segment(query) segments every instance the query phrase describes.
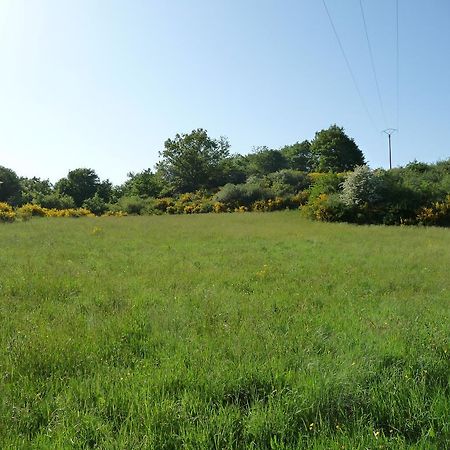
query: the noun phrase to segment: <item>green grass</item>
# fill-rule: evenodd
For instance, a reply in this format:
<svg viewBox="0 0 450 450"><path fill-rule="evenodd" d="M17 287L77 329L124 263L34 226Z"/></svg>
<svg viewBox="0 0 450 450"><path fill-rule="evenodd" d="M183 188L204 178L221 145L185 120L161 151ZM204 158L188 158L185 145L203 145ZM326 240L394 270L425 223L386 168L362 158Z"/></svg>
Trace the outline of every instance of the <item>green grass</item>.
<svg viewBox="0 0 450 450"><path fill-rule="evenodd" d="M68 219L40 219L0 226L0 448L205 449L301 449L450 448L450 234L448 229L369 227L303 221L296 212L283 213Z"/></svg>

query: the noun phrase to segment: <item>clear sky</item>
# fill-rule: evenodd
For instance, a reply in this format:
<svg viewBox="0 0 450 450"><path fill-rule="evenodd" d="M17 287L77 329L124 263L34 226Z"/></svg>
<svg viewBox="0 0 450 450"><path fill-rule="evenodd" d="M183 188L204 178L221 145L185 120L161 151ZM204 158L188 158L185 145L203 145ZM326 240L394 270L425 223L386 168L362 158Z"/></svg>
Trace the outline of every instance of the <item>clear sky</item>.
<svg viewBox="0 0 450 450"><path fill-rule="evenodd" d="M327 0L327 4L363 97L375 125L369 119L356 90L330 24L322 0L0 0L0 164L13 169L21 176L37 176L55 181L77 167L91 167L102 177L120 184L128 172L153 167L166 139L195 128L206 128L212 137L228 136L234 153L249 153L253 146L265 145L275 148L301 140L313 138L316 131L336 123L355 139L372 167L387 167L387 139L380 131L387 127L400 128L393 138L393 163L400 166L414 159L433 162L450 156L450 0L399 0L400 68L399 120L397 124L396 66L396 0L363 0L365 15L387 121L383 120L372 69L358 0Z"/></svg>

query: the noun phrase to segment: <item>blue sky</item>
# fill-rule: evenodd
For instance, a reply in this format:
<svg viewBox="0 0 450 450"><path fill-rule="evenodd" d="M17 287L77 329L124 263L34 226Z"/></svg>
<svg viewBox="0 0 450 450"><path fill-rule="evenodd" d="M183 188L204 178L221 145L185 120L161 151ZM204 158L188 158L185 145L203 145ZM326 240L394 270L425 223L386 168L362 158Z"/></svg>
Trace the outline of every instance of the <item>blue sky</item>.
<svg viewBox="0 0 450 450"><path fill-rule="evenodd" d="M387 167L387 139L380 131L388 126L400 129L393 139L393 163L400 166L412 160L433 161L450 157L450 2L446 0L399 0L400 60L400 85L399 121L397 125L395 0L362 0L387 120L383 121L370 61L358 0L327 0L328 6L374 124L369 120L349 74L321 0L0 0L0 164L12 168L21 176L37 176L55 181L77 167L89 167L116 183L124 181L128 172L153 167L167 138L202 126L214 137L228 136L234 153L249 153L254 146L265 145L275 148L304 139L312 139L316 131L336 123L355 139L372 167Z"/></svg>

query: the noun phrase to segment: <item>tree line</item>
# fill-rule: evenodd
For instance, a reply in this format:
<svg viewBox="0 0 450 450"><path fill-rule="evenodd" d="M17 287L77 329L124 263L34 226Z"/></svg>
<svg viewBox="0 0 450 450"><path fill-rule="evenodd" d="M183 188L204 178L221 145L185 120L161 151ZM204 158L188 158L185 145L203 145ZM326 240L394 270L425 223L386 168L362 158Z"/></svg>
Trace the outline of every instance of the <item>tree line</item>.
<svg viewBox="0 0 450 450"><path fill-rule="evenodd" d="M89 199L98 198L106 202L115 202L122 196L163 197L201 190L215 190L228 183L245 183L251 176L263 176L285 169L307 172L342 172L364 163L364 155L353 140L347 136L342 128L332 124L328 129L317 132L315 137L311 142L306 140L277 149L270 149L266 146L256 147L252 153L245 155L230 153L230 144L224 136L218 139L211 138L204 129L198 129L186 134L179 134L165 141L163 151L159 153L160 159L153 172L150 168L138 173L128 173L128 179L121 185L115 186L108 180L101 181L93 168L79 168L69 171L68 175L52 185L49 180L20 177L13 171L4 167L0 167L0 201L5 201L13 205L28 203L35 203L52 208L80 207Z"/></svg>
<svg viewBox="0 0 450 450"><path fill-rule="evenodd" d="M53 185L46 179L20 177L10 169L0 166L0 200L16 207L26 204L40 205L45 208L60 209L83 207L99 215L109 211L124 211L128 213L195 212L242 210L271 210L299 207L310 217L321 220L341 220L364 223L418 223L418 218L428 214L428 223L446 224L446 207L450 190L450 160L429 165L415 161L404 168L397 168L390 171L369 169L365 164L365 157L353 139L347 135L342 127L333 124L327 129L318 131L312 140L304 140L274 150L262 145L245 155L231 153L229 141L224 137L213 138L202 128L167 139L154 170L149 168L137 173L129 173L124 184L115 186L108 180L101 180L92 168L76 168Z"/></svg>

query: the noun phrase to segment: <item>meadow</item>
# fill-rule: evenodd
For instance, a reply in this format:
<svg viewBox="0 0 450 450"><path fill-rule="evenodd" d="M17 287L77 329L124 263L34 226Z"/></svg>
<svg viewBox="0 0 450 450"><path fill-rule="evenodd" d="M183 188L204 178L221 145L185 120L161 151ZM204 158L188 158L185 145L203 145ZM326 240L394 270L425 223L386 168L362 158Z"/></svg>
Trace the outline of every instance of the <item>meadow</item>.
<svg viewBox="0 0 450 450"><path fill-rule="evenodd" d="M81 218L34 218L27 222L0 225L0 449L343 449L450 449L450 231L444 228L364 226L306 221L293 211L288 212L203 215Z"/></svg>

